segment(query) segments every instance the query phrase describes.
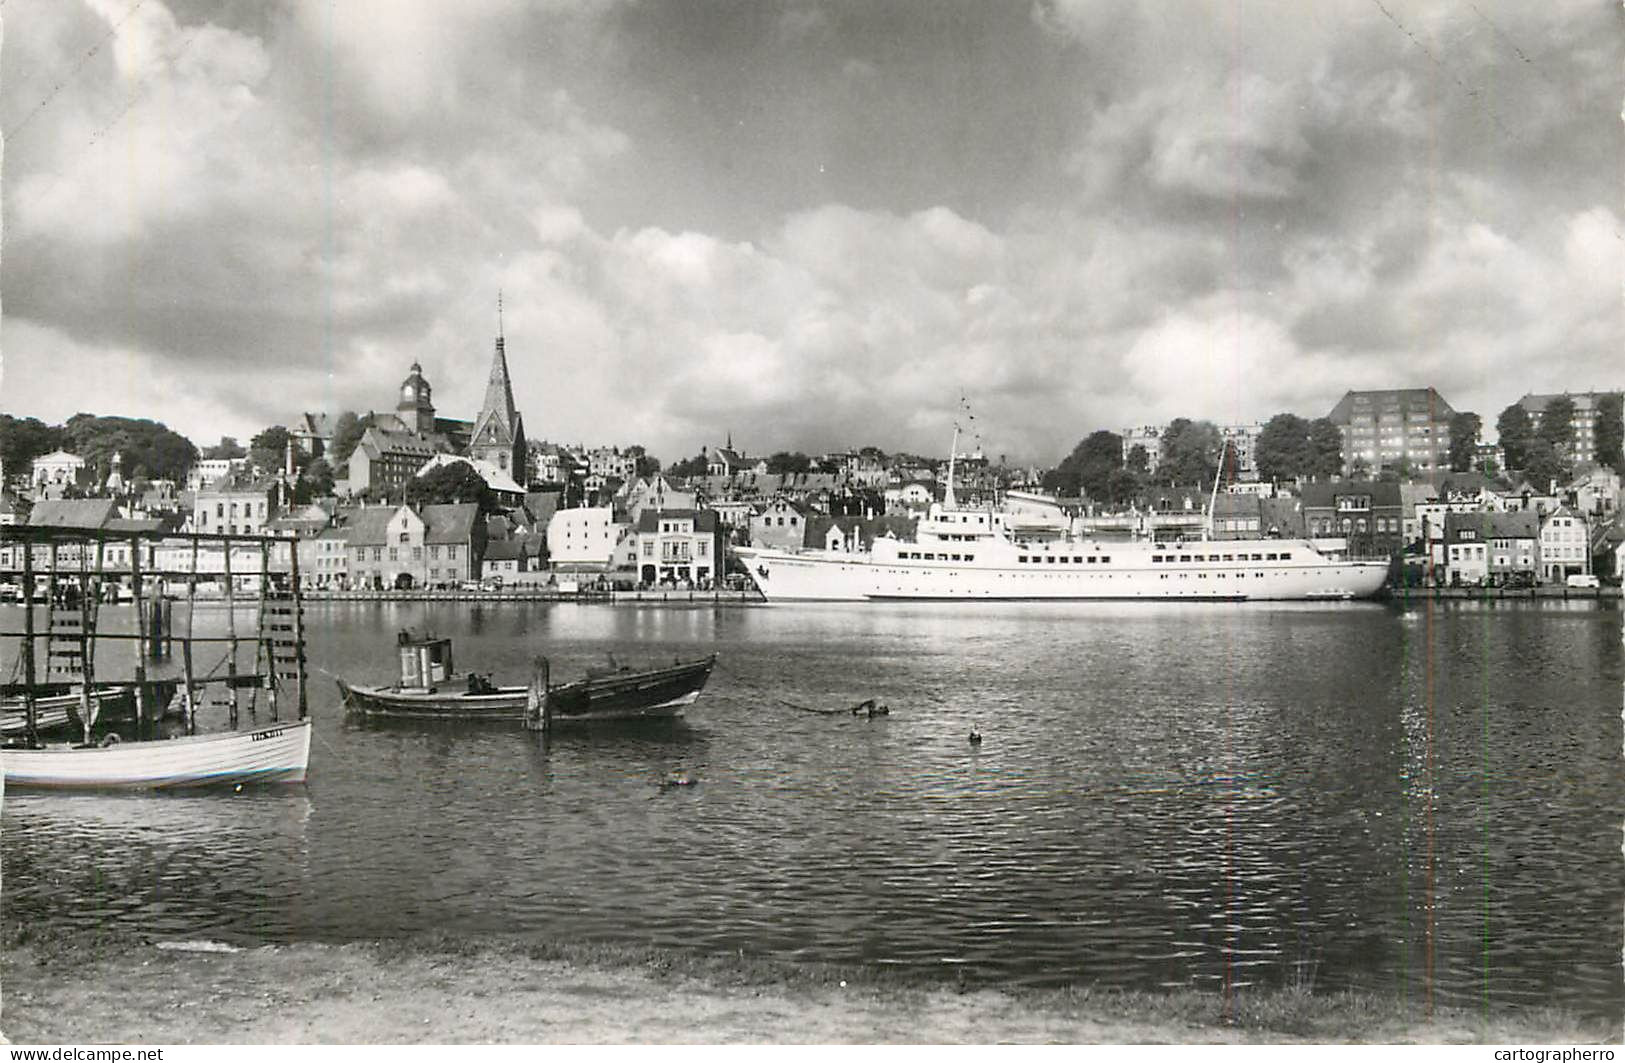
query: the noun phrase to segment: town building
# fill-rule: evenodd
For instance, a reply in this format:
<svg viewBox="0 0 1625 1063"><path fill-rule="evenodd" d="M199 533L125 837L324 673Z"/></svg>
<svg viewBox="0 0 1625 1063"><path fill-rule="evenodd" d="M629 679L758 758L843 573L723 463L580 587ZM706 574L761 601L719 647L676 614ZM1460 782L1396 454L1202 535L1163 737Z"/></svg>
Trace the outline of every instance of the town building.
<svg viewBox="0 0 1625 1063"><path fill-rule="evenodd" d="M296 539L301 585L308 589L339 589L349 587L349 554L348 529L341 527L327 527L312 535Z"/></svg>
<svg viewBox="0 0 1625 1063"><path fill-rule="evenodd" d="M758 548L799 550L805 545L808 512L807 508L787 498L779 497L767 504L762 511L751 518L750 527L751 545Z"/></svg>
<svg viewBox="0 0 1625 1063"><path fill-rule="evenodd" d="M1561 506L1542 516L1540 527L1540 565L1542 578L1550 582L1563 582L1569 575L1590 573L1590 545L1588 523L1584 517L1566 506Z"/></svg>
<svg viewBox="0 0 1625 1063"><path fill-rule="evenodd" d="M247 469L247 458L200 459L191 466L187 474L186 489L194 492L219 480L239 474Z"/></svg>
<svg viewBox="0 0 1625 1063"><path fill-rule="evenodd" d="M721 525L714 510L645 510L634 529L639 579L646 584L673 583L707 584L720 574L724 553Z"/></svg>
<svg viewBox="0 0 1625 1063"><path fill-rule="evenodd" d="M1538 433L1543 422L1545 409L1552 400L1562 397L1572 399L1571 437L1566 449L1568 458L1577 467L1596 462L1596 437L1599 414L1599 401L1609 392L1592 392L1554 394L1526 394L1516 403L1529 414L1531 425Z"/></svg>
<svg viewBox="0 0 1625 1063"><path fill-rule="evenodd" d="M627 525L617 519L616 511L610 505L557 510L549 520L546 532L547 553L553 568L568 570L608 570L615 548L625 532Z"/></svg>
<svg viewBox="0 0 1625 1063"><path fill-rule="evenodd" d="M499 333L495 340L495 348L483 403L472 430L468 450L470 457L490 463L517 482L521 494L528 483L527 469L529 454L524 432L522 417L515 406L505 353L505 341L499 325Z"/></svg>
<svg viewBox="0 0 1625 1063"><path fill-rule="evenodd" d="M432 388L418 363L413 363L399 390L396 411L391 414L370 413L363 419L364 431L347 464L346 491L352 496L397 497L421 466L437 453L462 453L467 451L471 427L469 422L437 417L432 400Z"/></svg>
<svg viewBox="0 0 1625 1063"><path fill-rule="evenodd" d="M1406 462L1413 471L1424 474L1449 467L1449 425L1456 412L1433 387L1376 391L1348 391L1327 416L1342 433L1343 469L1345 476L1362 469L1372 475Z"/></svg>
<svg viewBox="0 0 1625 1063"><path fill-rule="evenodd" d="M1219 430L1222 438L1229 444L1230 450L1235 456L1235 467L1237 478L1243 481L1256 481L1258 473L1255 449L1258 438L1263 429L1263 425L1259 423L1220 426Z"/></svg>
<svg viewBox="0 0 1625 1063"><path fill-rule="evenodd" d="M539 483L568 484L578 468L575 458L566 447L545 442L529 444L529 458L532 481Z"/></svg>
<svg viewBox="0 0 1625 1063"><path fill-rule="evenodd" d="M438 505L364 507L351 513L346 528L349 575L354 586L378 589L404 589L453 585L479 577L487 534L476 503Z"/></svg>
<svg viewBox="0 0 1625 1063"><path fill-rule="evenodd" d="M1443 578L1452 583L1476 584L1484 582L1489 572L1489 531L1486 525L1490 514L1468 513L1446 513L1443 536L1444 566Z"/></svg>
<svg viewBox="0 0 1625 1063"><path fill-rule="evenodd" d="M78 485L84 474L85 460L79 456L63 450L59 450L34 458L31 465L30 483L36 494L59 498L64 490Z"/></svg>
<svg viewBox="0 0 1625 1063"><path fill-rule="evenodd" d="M1301 497L1303 517L1308 534L1315 538L1339 537L1346 540L1350 557L1385 557L1401 552L1405 544L1404 515L1399 483L1384 481L1330 482L1312 482L1302 485Z"/></svg>
<svg viewBox="0 0 1625 1063"><path fill-rule="evenodd" d="M195 492L192 513L192 531L205 533L243 535L270 534L269 525L279 514L279 485L271 481L231 478L217 481Z"/></svg>
<svg viewBox="0 0 1625 1063"><path fill-rule="evenodd" d="M334 434L335 419L327 413L303 412L291 425L287 426L290 441L300 452L309 457L323 456L330 445Z"/></svg>
<svg viewBox="0 0 1625 1063"><path fill-rule="evenodd" d="M637 467L637 457L630 453L624 453L617 447L597 447L586 453L587 471L589 475L628 481L636 475Z"/></svg>

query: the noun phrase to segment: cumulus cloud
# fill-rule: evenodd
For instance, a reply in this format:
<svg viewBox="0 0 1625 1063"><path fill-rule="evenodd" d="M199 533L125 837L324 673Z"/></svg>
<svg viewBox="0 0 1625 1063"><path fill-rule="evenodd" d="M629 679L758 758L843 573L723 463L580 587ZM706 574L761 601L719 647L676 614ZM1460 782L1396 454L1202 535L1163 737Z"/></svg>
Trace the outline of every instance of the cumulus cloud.
<svg viewBox="0 0 1625 1063"><path fill-rule="evenodd" d="M167 418L200 439L250 432L303 410L388 407L409 363L422 362L444 414L471 417L482 396L500 288L514 385L531 434L576 442L642 442L671 459L732 434L754 451L864 444L940 452L961 393L972 399L990 452L1052 461L1090 431L1179 416L1251 420L1286 409L1318 417L1349 387L1431 386L1487 419L1522 392L1603 385L1619 354L1621 221L1617 208L1617 16L1589 5L1250 2L965 4L913 23L882 11L784 2L752 21L719 9L681 26L656 4L308 3L234 22L231 10L178 16L161 2L11 0L6 13L33 31L6 35L0 125L5 131L5 408L59 418L79 407ZM94 381L70 396L55 389L63 365Z"/></svg>

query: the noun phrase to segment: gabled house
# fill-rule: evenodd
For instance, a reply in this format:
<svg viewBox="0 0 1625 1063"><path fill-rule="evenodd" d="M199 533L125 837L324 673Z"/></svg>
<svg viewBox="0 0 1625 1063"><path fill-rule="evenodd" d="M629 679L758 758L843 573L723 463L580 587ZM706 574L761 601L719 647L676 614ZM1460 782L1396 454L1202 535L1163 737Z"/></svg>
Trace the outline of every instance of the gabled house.
<svg viewBox="0 0 1625 1063"><path fill-rule="evenodd" d="M804 546L808 514L807 508L788 499L781 497L775 499L751 519L751 545L761 548L797 550Z"/></svg>
<svg viewBox="0 0 1625 1063"><path fill-rule="evenodd" d="M478 577L487 537L476 503L422 506L365 507L352 513L347 524L348 566L352 582L359 586L381 589L405 589L451 585Z"/></svg>
<svg viewBox="0 0 1625 1063"><path fill-rule="evenodd" d="M724 546L720 523L715 512L708 510L645 510L635 526L636 562L639 579L646 584L685 582L703 587L720 575L724 561Z"/></svg>
<svg viewBox="0 0 1625 1063"><path fill-rule="evenodd" d="M1585 517L1563 505L1541 517L1540 534L1540 567L1543 578L1551 582L1563 582L1569 575L1590 573L1590 548L1589 525Z"/></svg>

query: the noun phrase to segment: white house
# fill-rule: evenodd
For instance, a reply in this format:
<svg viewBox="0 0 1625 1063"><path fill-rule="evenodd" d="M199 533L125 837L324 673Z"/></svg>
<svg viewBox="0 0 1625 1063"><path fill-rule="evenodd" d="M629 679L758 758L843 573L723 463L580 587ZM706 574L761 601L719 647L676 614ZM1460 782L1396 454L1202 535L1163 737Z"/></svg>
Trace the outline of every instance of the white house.
<svg viewBox="0 0 1625 1063"><path fill-rule="evenodd" d="M547 527L548 555L554 567L572 566L608 568L615 549L628 525L616 522L614 508L606 506L562 509L554 513Z"/></svg>
<svg viewBox="0 0 1625 1063"><path fill-rule="evenodd" d="M1590 573L1590 553L1588 524L1584 517L1565 507L1561 506L1543 517L1540 533L1540 564L1542 577L1548 581L1562 582L1568 575Z"/></svg>

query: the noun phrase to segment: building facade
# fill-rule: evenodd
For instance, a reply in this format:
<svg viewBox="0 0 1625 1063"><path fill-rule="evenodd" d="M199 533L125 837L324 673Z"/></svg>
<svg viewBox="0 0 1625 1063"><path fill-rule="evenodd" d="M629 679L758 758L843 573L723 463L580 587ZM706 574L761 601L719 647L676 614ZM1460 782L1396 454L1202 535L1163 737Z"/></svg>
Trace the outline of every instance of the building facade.
<svg viewBox="0 0 1625 1063"><path fill-rule="evenodd" d="M1449 469L1449 425L1456 412L1433 387L1413 389L1347 392L1327 416L1342 433L1343 469L1345 476L1361 469L1374 476L1386 468L1396 468L1403 461L1419 474Z"/></svg>
<svg viewBox="0 0 1625 1063"><path fill-rule="evenodd" d="M615 548L626 527L618 522L613 507L601 506L557 510L550 518L546 531L548 556L553 567L608 568Z"/></svg>
<svg viewBox="0 0 1625 1063"><path fill-rule="evenodd" d="M382 589L448 586L479 577L485 542L485 527L476 503L364 508L352 514L345 528L349 576L353 586Z"/></svg>
<svg viewBox="0 0 1625 1063"><path fill-rule="evenodd" d="M1540 565L1542 577L1549 582L1561 582L1569 575L1590 573L1590 557L1589 525L1583 516L1565 506L1561 506L1542 516L1540 528Z"/></svg>
<svg viewBox="0 0 1625 1063"><path fill-rule="evenodd" d="M1538 432L1543 421L1546 407L1554 399L1565 396L1572 400L1574 409L1570 424L1571 435L1566 454L1577 467L1596 462L1596 436L1599 414L1598 403L1608 392L1585 392L1581 393L1549 394L1526 394L1517 402L1529 415L1532 427Z"/></svg>
<svg viewBox="0 0 1625 1063"><path fill-rule="evenodd" d="M1313 538L1342 538L1347 540L1350 557L1385 557L1400 552L1405 544L1404 511L1398 482L1360 481L1331 483L1314 482L1303 485L1301 500L1306 532Z"/></svg>
<svg viewBox="0 0 1625 1063"><path fill-rule="evenodd" d="M645 583L682 582L698 585L708 584L719 575L723 561L723 541L720 522L714 511L675 510L655 511L643 512L635 531L637 566L640 580Z"/></svg>
<svg viewBox="0 0 1625 1063"><path fill-rule="evenodd" d="M205 533L254 535L271 534L267 527L279 516L279 490L275 483L263 480L246 482L235 479L222 479L196 492L194 497L192 530Z"/></svg>

